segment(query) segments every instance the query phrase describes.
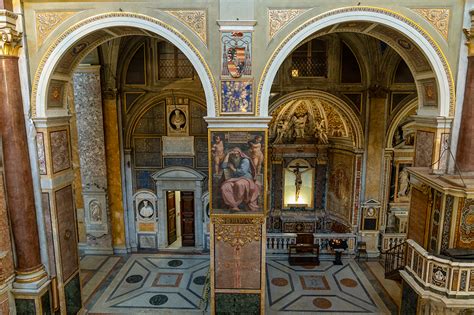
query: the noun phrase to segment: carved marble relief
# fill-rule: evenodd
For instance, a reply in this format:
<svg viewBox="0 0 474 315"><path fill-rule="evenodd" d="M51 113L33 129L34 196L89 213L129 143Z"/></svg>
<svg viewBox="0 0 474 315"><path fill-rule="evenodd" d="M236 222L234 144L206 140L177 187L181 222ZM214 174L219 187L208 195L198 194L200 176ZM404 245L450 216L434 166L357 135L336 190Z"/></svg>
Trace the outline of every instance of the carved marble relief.
<svg viewBox="0 0 474 315"><path fill-rule="evenodd" d="M73 11L41 11L35 13L36 35L37 47L40 47L51 32L52 32L63 22L77 12Z"/></svg>
<svg viewBox="0 0 474 315"><path fill-rule="evenodd" d="M412 10L420 15L426 20L442 35L444 39L448 39L449 28L450 12L450 8L417 8Z"/></svg>
<svg viewBox="0 0 474 315"><path fill-rule="evenodd" d="M272 39L275 35L278 32L294 19L307 10L305 9L268 9L268 24L269 38Z"/></svg>
<svg viewBox="0 0 474 315"><path fill-rule="evenodd" d="M165 12L176 17L183 23L189 27L203 42L203 43L207 45L207 12L204 10L165 10Z"/></svg>
<svg viewBox="0 0 474 315"><path fill-rule="evenodd" d="M68 130L59 130L50 132L50 141L52 164L53 174L64 170L70 168L71 165L69 148Z"/></svg>
<svg viewBox="0 0 474 315"><path fill-rule="evenodd" d="M40 175L46 175L47 173L46 159L44 141L44 133L42 132L38 132L36 138L37 145L37 149L39 164L39 169Z"/></svg>

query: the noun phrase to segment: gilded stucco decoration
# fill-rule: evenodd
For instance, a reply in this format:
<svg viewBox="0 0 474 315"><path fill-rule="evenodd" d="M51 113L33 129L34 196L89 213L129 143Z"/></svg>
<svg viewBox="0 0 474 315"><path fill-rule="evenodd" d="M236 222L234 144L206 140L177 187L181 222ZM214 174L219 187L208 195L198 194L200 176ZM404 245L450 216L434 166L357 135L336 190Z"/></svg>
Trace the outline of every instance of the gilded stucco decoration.
<svg viewBox="0 0 474 315"><path fill-rule="evenodd" d="M301 14L307 10L305 9L269 9L268 12L269 36L270 39L272 39L276 33L284 27L291 21Z"/></svg>
<svg viewBox="0 0 474 315"><path fill-rule="evenodd" d="M444 39L448 39L449 26L450 10L447 8L417 8L412 10L420 15L426 20L442 35Z"/></svg>
<svg viewBox="0 0 474 315"><path fill-rule="evenodd" d="M77 12L73 11L44 11L42 12L36 12L35 16L36 30L36 35L37 47L40 47L51 32L55 30L59 25L74 14Z"/></svg>
<svg viewBox="0 0 474 315"><path fill-rule="evenodd" d="M230 219L230 220L222 218L214 218L213 220L216 238L217 241L222 241L229 244L233 247L242 247L249 244L253 242L258 242L261 238L263 219L261 218L256 218L248 219L250 218L238 219ZM251 223L249 224L243 224L245 223Z"/></svg>
<svg viewBox="0 0 474 315"><path fill-rule="evenodd" d="M165 10L165 12L178 18L181 22L188 26L192 31L196 33L201 40L207 45L207 12L204 10Z"/></svg>

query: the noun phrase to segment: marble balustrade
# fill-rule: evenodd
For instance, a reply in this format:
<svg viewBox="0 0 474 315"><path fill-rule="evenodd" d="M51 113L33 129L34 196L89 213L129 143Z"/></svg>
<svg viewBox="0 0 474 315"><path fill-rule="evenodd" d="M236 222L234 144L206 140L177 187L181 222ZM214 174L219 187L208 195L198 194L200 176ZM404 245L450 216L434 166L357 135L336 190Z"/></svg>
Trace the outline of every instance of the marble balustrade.
<svg viewBox="0 0 474 315"><path fill-rule="evenodd" d="M354 253L356 242L357 237L355 234L347 233L313 233L314 239L314 244L319 245L320 249L320 254L324 254L332 252L328 244L330 240L335 239L339 239L346 240L348 245L347 253L352 254ZM284 253L287 254L288 252L289 245L296 243L296 233L267 233L267 253L272 254Z"/></svg>

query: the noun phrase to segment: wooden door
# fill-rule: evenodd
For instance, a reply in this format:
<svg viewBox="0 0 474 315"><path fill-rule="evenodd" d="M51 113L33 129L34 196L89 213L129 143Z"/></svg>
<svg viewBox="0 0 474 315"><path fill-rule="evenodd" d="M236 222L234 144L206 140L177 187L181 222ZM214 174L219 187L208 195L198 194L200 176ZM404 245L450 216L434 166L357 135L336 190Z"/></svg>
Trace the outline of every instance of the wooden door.
<svg viewBox="0 0 474 315"><path fill-rule="evenodd" d="M176 209L175 192L173 191L168 191L167 194L167 217L168 239L168 245L170 245L175 242L177 238L176 221Z"/></svg>
<svg viewBox="0 0 474 315"><path fill-rule="evenodd" d="M181 192L181 224L182 246L195 246L195 241L194 218L194 192Z"/></svg>

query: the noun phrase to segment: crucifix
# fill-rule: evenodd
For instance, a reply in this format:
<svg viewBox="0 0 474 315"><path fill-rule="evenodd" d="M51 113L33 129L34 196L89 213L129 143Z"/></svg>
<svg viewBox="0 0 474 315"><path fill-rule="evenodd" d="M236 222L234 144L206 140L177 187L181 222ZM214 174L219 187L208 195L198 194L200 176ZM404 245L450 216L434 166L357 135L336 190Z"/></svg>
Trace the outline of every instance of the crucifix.
<svg viewBox="0 0 474 315"><path fill-rule="evenodd" d="M295 200L297 203L300 195L302 183L302 175L300 175L304 172L300 171L300 169L306 169L309 167L307 166L301 166L298 162L294 165L296 166L290 166L289 168L291 169L295 176Z"/></svg>

